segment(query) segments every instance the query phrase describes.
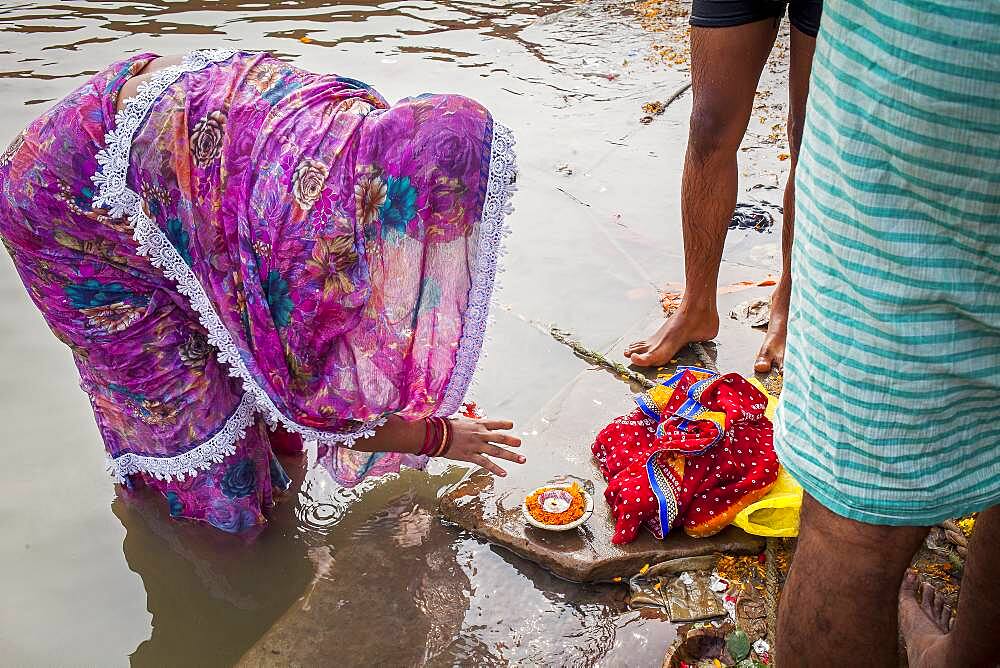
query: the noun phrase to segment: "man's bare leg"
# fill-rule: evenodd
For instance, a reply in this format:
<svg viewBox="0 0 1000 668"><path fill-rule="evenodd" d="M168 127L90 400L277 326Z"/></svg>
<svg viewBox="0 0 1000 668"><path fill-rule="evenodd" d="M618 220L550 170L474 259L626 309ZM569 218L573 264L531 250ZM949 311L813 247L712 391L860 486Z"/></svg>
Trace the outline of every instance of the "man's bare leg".
<svg viewBox="0 0 1000 668"><path fill-rule="evenodd" d="M768 19L741 26L720 28L691 27L693 106L690 123L690 134L682 180L682 220L685 262L685 296L679 309L651 338L631 344L624 353L633 364L644 366L665 365L686 343L712 339L718 334L717 282L726 233L736 204L738 181L737 152L748 125L759 77L776 35L777 21Z"/></svg>
<svg viewBox="0 0 1000 668"><path fill-rule="evenodd" d="M773 367L781 368L783 364L787 331L787 321L791 289L791 256L794 227L795 199L795 176L801 144L807 101L809 81L816 39L805 34L793 26L791 30L789 78L789 111L787 121L787 134L789 143L791 166L783 198L782 258L782 275L771 299L771 313L767 333L755 363L755 371L766 374Z"/></svg>
<svg viewBox="0 0 1000 668"><path fill-rule="evenodd" d="M913 556L928 533L928 528L879 526L856 522L837 515L806 494L802 505L799 540L779 606L776 646L778 663L783 666L810 667L848 666L881 668L897 665L897 615L900 585Z"/></svg>
<svg viewBox="0 0 1000 668"><path fill-rule="evenodd" d="M978 515L963 573L958 613L953 620L942 599L929 585L922 588L920 602L916 599L917 582L913 573L908 574L900 591L899 602L900 627L906 644L910 668L930 668L940 666L966 666L974 668L1000 665L1000 655L996 648L996 641L1000 634L1000 579L997 575L1000 564L1000 507L995 506Z"/></svg>

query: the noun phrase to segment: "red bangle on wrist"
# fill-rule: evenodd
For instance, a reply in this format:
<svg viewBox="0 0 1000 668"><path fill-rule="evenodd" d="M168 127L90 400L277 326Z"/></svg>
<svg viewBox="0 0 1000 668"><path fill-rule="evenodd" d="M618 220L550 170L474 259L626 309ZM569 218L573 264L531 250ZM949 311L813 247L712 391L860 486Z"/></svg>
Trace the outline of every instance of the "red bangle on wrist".
<svg viewBox="0 0 1000 668"><path fill-rule="evenodd" d="M438 437L434 452L433 457L439 457L444 448L446 440L446 428L441 418L434 417L434 421L438 428Z"/></svg>
<svg viewBox="0 0 1000 668"><path fill-rule="evenodd" d="M437 444L436 431L436 426L433 421L433 418L427 418L423 420L425 427L425 434L423 444L417 455L425 456L430 455L435 449Z"/></svg>
<svg viewBox="0 0 1000 668"><path fill-rule="evenodd" d="M417 454L422 456L439 457L444 455L449 451L453 441L453 433L452 426L449 420L439 417L424 418L425 434L423 445Z"/></svg>
<svg viewBox="0 0 1000 668"><path fill-rule="evenodd" d="M447 454L451 447L453 439L453 429L450 420L442 417L442 424L445 430L444 445L438 456L443 456Z"/></svg>

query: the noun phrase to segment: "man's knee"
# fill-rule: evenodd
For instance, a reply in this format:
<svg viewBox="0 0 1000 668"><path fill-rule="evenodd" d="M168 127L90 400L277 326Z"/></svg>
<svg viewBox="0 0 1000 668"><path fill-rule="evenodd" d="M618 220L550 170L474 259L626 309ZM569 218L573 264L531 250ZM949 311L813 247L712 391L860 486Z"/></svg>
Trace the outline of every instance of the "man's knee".
<svg viewBox="0 0 1000 668"><path fill-rule="evenodd" d="M747 120L723 100L697 104L692 111L690 119L689 152L696 159L707 160L718 154L736 154L746 130Z"/></svg>

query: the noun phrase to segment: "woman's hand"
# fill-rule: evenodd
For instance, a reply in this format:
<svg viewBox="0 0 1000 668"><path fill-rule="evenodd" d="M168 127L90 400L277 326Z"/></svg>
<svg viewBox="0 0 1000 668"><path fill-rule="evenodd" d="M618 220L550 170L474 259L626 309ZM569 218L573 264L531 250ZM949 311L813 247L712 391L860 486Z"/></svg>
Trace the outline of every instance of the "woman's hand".
<svg viewBox="0 0 1000 668"><path fill-rule="evenodd" d="M522 444L520 438L503 432L513 428L513 422L502 420L457 418L451 421L453 433L451 446L444 458L476 464L496 475L502 477L507 475L506 471L487 457L505 460L520 464L525 463L525 458L500 446L518 447Z"/></svg>

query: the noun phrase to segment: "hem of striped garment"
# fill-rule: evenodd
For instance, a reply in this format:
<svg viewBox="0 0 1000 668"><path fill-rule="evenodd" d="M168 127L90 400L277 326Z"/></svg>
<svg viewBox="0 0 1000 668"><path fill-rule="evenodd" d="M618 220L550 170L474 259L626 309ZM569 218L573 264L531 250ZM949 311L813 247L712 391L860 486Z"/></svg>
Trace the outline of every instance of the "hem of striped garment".
<svg viewBox="0 0 1000 668"><path fill-rule="evenodd" d="M105 136L105 147L97 153L98 171L92 178L97 190L93 208L107 208L112 218L126 217L133 231L137 253L148 258L166 277L177 285L178 292L185 296L208 334L208 342L216 348L219 361L229 369L230 376L241 378L245 395L241 403L250 402L249 418L239 410L228 418L217 434L207 441L180 455L166 458L124 455L111 462L114 473L121 479L123 471L150 473L158 477L202 470L221 460L220 453L231 452L246 432L242 422L259 413L273 428L278 424L308 440L352 447L356 441L373 436L376 428L386 424L386 415L345 432L330 432L299 424L283 414L251 373L241 356L232 336L221 320L203 286L163 232L144 211L141 197L126 184L133 139L158 98L186 73L197 71L232 58L237 52L229 49L195 50L186 55L180 64L159 70L139 86L135 96L126 100L115 118L115 128Z"/></svg>
<svg viewBox="0 0 1000 668"><path fill-rule="evenodd" d="M468 304L463 321L463 329L456 355L456 360L440 406L435 412L436 416L447 417L457 413L469 390L475 383L475 376L481 359L485 357L486 332L490 329L500 287L496 276L503 271L502 261L506 251L504 240L511 233L505 218L513 212L511 199L516 189L517 166L514 148L516 141L511 129L494 121L487 187L483 205L478 243L472 274Z"/></svg>
<svg viewBox="0 0 1000 668"><path fill-rule="evenodd" d="M838 495L836 481L822 480L813 477L800 468L794 455L789 452L780 452L786 449L778 446L776 441L775 448L780 463L802 488L808 494L829 510L845 518L867 524L889 526L933 526L945 520L962 517L1000 505L1000 489L996 489L984 494L972 495L957 502L924 510L902 514L897 510L889 511L878 507L876 502L866 507L860 507L848 504Z"/></svg>

